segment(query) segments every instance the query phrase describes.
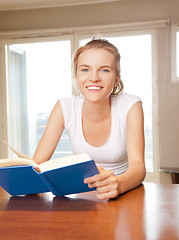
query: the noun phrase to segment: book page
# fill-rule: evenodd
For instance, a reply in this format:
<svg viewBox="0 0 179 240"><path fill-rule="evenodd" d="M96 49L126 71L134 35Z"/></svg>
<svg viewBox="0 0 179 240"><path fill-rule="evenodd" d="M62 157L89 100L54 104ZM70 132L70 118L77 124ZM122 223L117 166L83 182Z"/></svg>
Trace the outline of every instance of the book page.
<svg viewBox="0 0 179 240"><path fill-rule="evenodd" d="M23 158L32 160L33 161L33 159L31 159L31 158L27 156L22 153L19 152L13 148L9 145L3 140L3 143L9 147L19 158Z"/></svg>
<svg viewBox="0 0 179 240"><path fill-rule="evenodd" d="M84 162L89 161L91 160L89 156L86 154L74 154L74 155L58 158L47 161L43 163L39 164L39 167L42 172L50 170L67 166L73 165L75 164Z"/></svg>
<svg viewBox="0 0 179 240"><path fill-rule="evenodd" d="M54 169L72 165L84 162L89 161L91 160L89 156L86 154L76 154L64 157L54 159L50 160L47 161L38 165L34 160L27 156L19 152L10 146L4 141L3 142L20 158L14 158L0 159L0 167L16 166L29 165L34 166L32 167L37 167L36 170L37 171L39 172L40 171L42 172Z"/></svg>
<svg viewBox="0 0 179 240"><path fill-rule="evenodd" d="M5 167L20 166L31 166L35 167L38 165L33 161L28 159L22 158L14 158L10 159L9 158L5 159L0 159L0 166L1 168Z"/></svg>

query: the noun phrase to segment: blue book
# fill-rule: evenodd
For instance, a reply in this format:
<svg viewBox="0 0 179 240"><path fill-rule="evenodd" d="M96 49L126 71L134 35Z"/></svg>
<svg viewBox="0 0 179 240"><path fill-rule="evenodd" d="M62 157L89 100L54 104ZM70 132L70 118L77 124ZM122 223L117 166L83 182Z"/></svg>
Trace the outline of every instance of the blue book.
<svg viewBox="0 0 179 240"><path fill-rule="evenodd" d="M32 160L24 158L0 159L0 186L6 190L9 194L14 195L22 195L42 193L47 192L52 192L55 196L60 196L96 190L93 188L89 188L88 185L83 182L85 178L92 176L99 173L95 163L87 154L77 154L69 156L50 160L38 165L41 172L36 171L33 166L37 166L37 164Z"/></svg>

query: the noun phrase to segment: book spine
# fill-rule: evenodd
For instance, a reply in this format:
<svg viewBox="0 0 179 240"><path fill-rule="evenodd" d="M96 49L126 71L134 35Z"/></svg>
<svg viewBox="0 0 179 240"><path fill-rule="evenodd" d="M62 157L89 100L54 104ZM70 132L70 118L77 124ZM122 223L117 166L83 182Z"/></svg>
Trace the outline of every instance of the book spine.
<svg viewBox="0 0 179 240"><path fill-rule="evenodd" d="M63 196L63 194L58 191L50 181L47 176L44 175L44 173L40 173L41 175L41 177L47 186L50 192L51 191L54 195L59 196Z"/></svg>

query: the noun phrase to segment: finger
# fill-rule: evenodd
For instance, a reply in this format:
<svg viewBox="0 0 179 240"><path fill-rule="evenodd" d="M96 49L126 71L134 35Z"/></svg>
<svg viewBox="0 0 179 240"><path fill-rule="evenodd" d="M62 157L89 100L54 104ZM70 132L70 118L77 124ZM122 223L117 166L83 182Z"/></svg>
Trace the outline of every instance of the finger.
<svg viewBox="0 0 179 240"><path fill-rule="evenodd" d="M97 187L97 191L98 193L102 193L114 191L118 191L118 183L116 182L111 182L113 183L108 183L105 185L103 185L99 187Z"/></svg>
<svg viewBox="0 0 179 240"><path fill-rule="evenodd" d="M114 175L112 171L108 170L107 171L105 170L99 174L97 174L91 177L84 179L84 183L90 183L102 181L111 176Z"/></svg>
<svg viewBox="0 0 179 240"><path fill-rule="evenodd" d="M119 194L117 190L112 190L112 191L101 193L100 193L96 191L96 197L99 199L105 200L106 199L115 198L119 196Z"/></svg>
<svg viewBox="0 0 179 240"><path fill-rule="evenodd" d="M110 191L114 189L119 189L119 185L117 180L115 176L110 176L110 177L102 181L89 183L88 186L89 188L93 188L95 187L101 190L103 189L103 187L107 186L108 188L109 189L105 188L106 189L102 192L109 191Z"/></svg>
<svg viewBox="0 0 179 240"><path fill-rule="evenodd" d="M101 187L106 186L112 184L112 183L111 179L107 178L105 179L100 181L96 181L94 182L88 183L88 186L91 188L97 187Z"/></svg>
<svg viewBox="0 0 179 240"><path fill-rule="evenodd" d="M96 178L95 176L97 175L93 176L93 177L95 177L95 178L93 178L91 177L84 179L84 183L91 183L91 182L94 182ZM97 166L99 173L102 173L104 171L105 171L104 168L102 166ZM97 174L98 175L98 174Z"/></svg>
<svg viewBox="0 0 179 240"><path fill-rule="evenodd" d="M41 173L41 170L37 164L35 167L34 165L34 169L39 173Z"/></svg>
<svg viewBox="0 0 179 240"><path fill-rule="evenodd" d="M101 166L97 166L99 173L103 173L101 172L105 171L103 167Z"/></svg>
<svg viewBox="0 0 179 240"><path fill-rule="evenodd" d="M114 198L118 197L119 194L117 194L114 192L107 192L109 193L100 194L96 194L96 197L101 200L106 200L107 199Z"/></svg>

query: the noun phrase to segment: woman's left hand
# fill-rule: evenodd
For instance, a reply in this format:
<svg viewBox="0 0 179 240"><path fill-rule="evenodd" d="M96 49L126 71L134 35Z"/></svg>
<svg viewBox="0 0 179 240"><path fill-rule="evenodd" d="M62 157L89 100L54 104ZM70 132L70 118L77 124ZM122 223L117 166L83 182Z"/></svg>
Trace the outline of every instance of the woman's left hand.
<svg viewBox="0 0 179 240"><path fill-rule="evenodd" d="M114 198L118 196L120 192L119 187L119 183L116 176L114 174L111 170L104 170L102 167L98 166L99 174L93 176L88 178L84 179L84 183L88 184L89 188L93 188L96 187L96 197L99 199L105 199Z"/></svg>

